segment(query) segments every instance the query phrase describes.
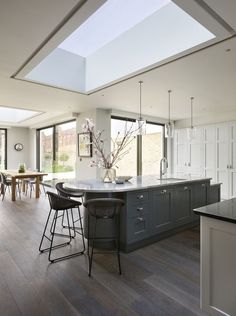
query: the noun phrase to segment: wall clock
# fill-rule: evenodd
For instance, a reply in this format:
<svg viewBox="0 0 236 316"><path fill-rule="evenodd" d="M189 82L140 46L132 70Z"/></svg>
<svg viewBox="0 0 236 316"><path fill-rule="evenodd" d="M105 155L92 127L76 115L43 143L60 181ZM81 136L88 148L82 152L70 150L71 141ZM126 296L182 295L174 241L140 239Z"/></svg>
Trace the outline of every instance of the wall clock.
<svg viewBox="0 0 236 316"><path fill-rule="evenodd" d="M22 151L23 149L23 145L21 143L17 143L14 145L14 149L17 151Z"/></svg>

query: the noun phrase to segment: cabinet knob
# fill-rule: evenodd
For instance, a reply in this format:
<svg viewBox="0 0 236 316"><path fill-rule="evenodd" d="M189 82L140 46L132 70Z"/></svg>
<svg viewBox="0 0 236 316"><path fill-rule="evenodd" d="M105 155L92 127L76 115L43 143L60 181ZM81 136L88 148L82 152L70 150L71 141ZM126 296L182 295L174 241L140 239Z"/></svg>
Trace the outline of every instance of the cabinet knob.
<svg viewBox="0 0 236 316"><path fill-rule="evenodd" d="M139 217L137 218L139 222L143 222L145 220L141 217Z"/></svg>
<svg viewBox="0 0 236 316"><path fill-rule="evenodd" d="M137 199L141 200L142 199L145 197L143 195L139 195L138 197L137 195Z"/></svg>
<svg viewBox="0 0 236 316"><path fill-rule="evenodd" d="M161 192L161 194L164 194L168 191L164 189L163 189Z"/></svg>
<svg viewBox="0 0 236 316"><path fill-rule="evenodd" d="M203 184L202 183L202 187L205 187L207 185Z"/></svg>
<svg viewBox="0 0 236 316"><path fill-rule="evenodd" d="M137 211L143 211L143 207L137 207Z"/></svg>
<svg viewBox="0 0 236 316"><path fill-rule="evenodd" d="M186 186L185 185L184 190L188 190L188 187Z"/></svg>
<svg viewBox="0 0 236 316"><path fill-rule="evenodd" d="M188 164L189 168L191 165L190 161Z"/></svg>

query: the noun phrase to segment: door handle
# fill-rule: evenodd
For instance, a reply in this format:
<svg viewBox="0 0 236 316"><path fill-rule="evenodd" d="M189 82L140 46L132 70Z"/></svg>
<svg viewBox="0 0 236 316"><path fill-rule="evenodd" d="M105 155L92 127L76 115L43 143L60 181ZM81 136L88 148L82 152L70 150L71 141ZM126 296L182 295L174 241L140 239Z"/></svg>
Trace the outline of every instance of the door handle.
<svg viewBox="0 0 236 316"><path fill-rule="evenodd" d="M138 197L137 195L137 199L141 200L142 199L145 197L143 195L139 195Z"/></svg>
<svg viewBox="0 0 236 316"><path fill-rule="evenodd" d="M139 217L137 218L139 222L143 222L145 220L141 217Z"/></svg>
<svg viewBox="0 0 236 316"><path fill-rule="evenodd" d="M143 207L137 207L137 211L143 211Z"/></svg>

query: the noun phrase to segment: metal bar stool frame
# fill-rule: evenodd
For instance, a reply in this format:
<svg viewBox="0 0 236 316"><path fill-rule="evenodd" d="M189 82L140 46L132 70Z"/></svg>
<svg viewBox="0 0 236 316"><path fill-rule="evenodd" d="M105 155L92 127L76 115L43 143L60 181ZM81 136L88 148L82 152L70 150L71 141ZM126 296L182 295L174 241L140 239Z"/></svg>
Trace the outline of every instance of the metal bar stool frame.
<svg viewBox="0 0 236 316"><path fill-rule="evenodd" d="M57 189L58 194L62 196L70 199L73 198L81 198L83 204L83 198L84 194L79 191L75 189L71 189L65 188L63 187L64 183L65 182L60 182L55 185L56 191ZM82 222L82 218L83 218L81 215L80 208L78 208L78 219L76 219L75 221L73 212L71 212L72 222L72 226L74 234L72 237L75 238L76 234L77 233L81 235L81 231L83 230ZM66 225L64 225L64 212L62 215L62 224L63 228L68 228L68 226ZM75 226L75 223L79 221L80 222L80 226Z"/></svg>
<svg viewBox="0 0 236 316"><path fill-rule="evenodd" d="M95 199L91 199L85 202L84 206L88 211L88 224L87 249L87 253L89 261L89 265L88 276L91 277L93 257L94 254L109 254L116 253L117 255L119 271L119 274L122 274L121 268L120 255L120 211L123 205L124 205L124 201L120 199L114 198L97 198ZM100 220L105 220L108 219L113 219L116 223L115 236L108 236L96 237L97 223ZM107 252L98 251L94 252L94 240L113 240L115 244L115 249L117 250ZM94 227L92 233L92 237L90 237L90 216L95 218ZM97 208L105 208L106 211L103 213L97 214ZM90 239L91 241L91 253L90 250ZM107 211L109 209L112 211Z"/></svg>
<svg viewBox="0 0 236 316"><path fill-rule="evenodd" d="M42 237L40 242L39 249L41 253L48 251L48 259L51 263L59 261L80 255L82 255L85 251L85 244L84 239L83 228L81 233L83 244L82 250L65 256L56 257L52 259L51 257L52 253L52 250L65 246L70 244L72 240L71 228L68 211L70 210L72 213L72 208L79 208L81 204L79 201L77 201L63 197L57 194L48 191L47 193L49 200L50 206L50 210L47 218ZM68 225L68 235L64 234L56 233L55 231L56 229L57 219L61 217L60 211L66 212L66 216ZM69 238L69 242L64 242L53 246L54 238L55 236L59 236ZM51 235L49 238L46 234L49 222L50 217L53 210L55 211L50 229L49 230ZM46 248L42 248L42 245L45 238L50 241L50 246Z"/></svg>

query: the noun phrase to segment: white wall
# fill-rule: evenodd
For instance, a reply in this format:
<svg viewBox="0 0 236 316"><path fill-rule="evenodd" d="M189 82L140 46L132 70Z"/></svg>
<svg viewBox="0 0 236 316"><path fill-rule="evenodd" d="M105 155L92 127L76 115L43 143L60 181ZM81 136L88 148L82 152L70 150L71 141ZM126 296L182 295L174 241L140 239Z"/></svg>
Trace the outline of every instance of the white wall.
<svg viewBox="0 0 236 316"><path fill-rule="evenodd" d="M29 149L30 147L29 154L29 163L28 167L35 171L36 167L36 129L29 129Z"/></svg>
<svg viewBox="0 0 236 316"><path fill-rule="evenodd" d="M25 163L27 168L30 164L30 157L32 149L30 147L29 134L29 130L28 128L24 128L12 127L7 130L7 168L10 169L17 169L20 162L21 163ZM14 144L19 143L23 144L23 150L19 152L14 149Z"/></svg>
<svg viewBox="0 0 236 316"><path fill-rule="evenodd" d="M106 147L105 147L108 152L110 149L110 126L111 122L110 117L111 117L110 112L111 111L99 109L96 109L91 111L81 113L77 119L77 133L83 132L82 131L82 125L84 122L86 118L88 118L92 119L95 125L95 130L98 130L103 131L104 129L103 136L105 141ZM77 151L76 174L76 178L80 180L83 179L94 179L99 177L99 169L96 167L90 167L90 161L95 158L94 153L92 159L91 157L85 158L87 157L78 157L78 149L77 147Z"/></svg>

